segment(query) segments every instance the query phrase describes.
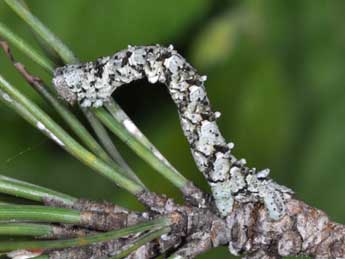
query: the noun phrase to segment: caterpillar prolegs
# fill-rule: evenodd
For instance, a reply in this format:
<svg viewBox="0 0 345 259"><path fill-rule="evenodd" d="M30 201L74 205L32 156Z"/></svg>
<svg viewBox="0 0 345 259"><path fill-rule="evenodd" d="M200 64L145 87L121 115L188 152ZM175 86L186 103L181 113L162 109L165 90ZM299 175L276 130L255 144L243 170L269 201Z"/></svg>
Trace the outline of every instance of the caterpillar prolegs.
<svg viewBox="0 0 345 259"><path fill-rule="evenodd" d="M204 86L207 77L199 75L195 69L179 54L171 46L167 48L157 45L155 46L131 46L109 57L102 57L93 62L68 65L56 69L54 74L53 83L59 95L72 105L77 102L83 107L100 107L107 101L115 90L119 87L140 79L145 78L152 84L159 82L166 85L178 111L182 128L185 135L198 168L203 174L211 187L214 198L221 215L226 216L231 212L234 202L263 201L273 219L279 219L286 213L285 200L290 198L293 192L289 189L276 183L268 177L269 169L258 172L245 166L245 159L238 160L230 153L234 145L225 141L215 121L220 117L220 112L213 112Z"/></svg>

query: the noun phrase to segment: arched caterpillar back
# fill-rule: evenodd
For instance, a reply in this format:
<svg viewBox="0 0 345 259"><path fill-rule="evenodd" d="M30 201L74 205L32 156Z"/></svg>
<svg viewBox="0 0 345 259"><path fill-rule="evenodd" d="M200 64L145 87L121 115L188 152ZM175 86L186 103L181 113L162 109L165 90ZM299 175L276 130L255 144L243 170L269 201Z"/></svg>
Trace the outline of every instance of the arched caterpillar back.
<svg viewBox="0 0 345 259"><path fill-rule="evenodd" d="M60 96L73 105L76 101L83 107L100 107L110 98L112 94L118 87L146 77L151 84L159 82L166 85L179 113L182 128L190 146L195 161L199 169L203 174L211 187L218 209L223 216L228 215L231 211L234 202L263 201L273 219L280 219L285 213L285 199L290 198L292 191L286 187L281 186L269 179L267 170L258 172L245 166L244 160L237 160L231 153L233 143L227 143L221 134L215 119L220 118L220 113L212 111L204 85L207 78L198 74L196 70L179 54L171 46L167 48L157 45L155 46L131 46L109 57L100 58L93 62L69 65L56 69L54 76L53 83Z"/></svg>

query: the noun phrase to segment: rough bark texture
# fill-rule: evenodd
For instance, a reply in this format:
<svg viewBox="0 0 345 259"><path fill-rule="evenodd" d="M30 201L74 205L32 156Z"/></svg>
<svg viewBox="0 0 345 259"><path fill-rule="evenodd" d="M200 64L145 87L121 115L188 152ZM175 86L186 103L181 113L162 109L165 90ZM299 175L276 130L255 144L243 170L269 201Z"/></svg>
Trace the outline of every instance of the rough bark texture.
<svg viewBox="0 0 345 259"><path fill-rule="evenodd" d="M164 253L172 253L178 249L178 253L182 253L191 258L213 247L227 244L228 240L226 232L226 221L220 217L211 210L192 206L180 205L176 204L173 200L150 192L143 192L139 198L148 208L152 217L163 215L168 216L172 222L171 231L168 235L164 235L147 245L142 247L127 258L151 258ZM49 253L50 258L86 258L98 258L99 256L114 255L122 247L132 242L134 238L130 237L128 238L80 248L73 248L56 251ZM102 204L97 209L97 204L83 200L81 204L92 204L91 208L99 213L104 213L101 208L105 208L108 212L108 217L112 218L111 214L118 215L119 212L113 212L109 207ZM112 222L113 226L106 224L109 229L116 228L120 225L126 222L126 218L114 217L116 220ZM128 215L138 215L133 212L128 212ZM184 248L179 248L186 243L189 244ZM90 206L80 206L84 209ZM203 243L202 247L195 245ZM148 215L150 213L142 213Z"/></svg>
<svg viewBox="0 0 345 259"><path fill-rule="evenodd" d="M265 209L259 204L238 204L238 207L234 209L233 213L227 217L227 226L230 232L229 241L229 248L232 253L236 255L248 254L245 258L265 258L258 255L260 254L266 254L267 258L279 258L282 256L291 256L304 255L311 256L315 258L345 258L345 226L330 221L325 213L317 209L313 208L302 202L292 198L287 204L287 213L281 220L277 221L271 220Z"/></svg>
<svg viewBox="0 0 345 259"><path fill-rule="evenodd" d="M233 210L225 219L218 216L212 210L199 208L191 206L178 205L171 199L149 192L141 194L140 200L147 205L151 212L157 215L169 215L173 224L173 229L171 233L162 237L158 240L142 247L137 252L132 254L130 258L151 258L159 254L166 252L185 258L192 258L214 247L228 245L231 253L248 259L263 258L280 258L284 256L311 256L315 258L345 258L345 226L330 221L324 212L309 206L303 202L295 199L290 199L287 203L286 213L280 220L273 220L265 207L260 202L235 203ZM79 258L91 258L90 256L99 253L100 246L92 247L95 251L90 248L79 248L63 250L63 253L71 254L88 252L88 256ZM102 247L103 253L110 254L115 252L112 241ZM100 209L105 205L100 204ZM92 207L98 207L95 203Z"/></svg>

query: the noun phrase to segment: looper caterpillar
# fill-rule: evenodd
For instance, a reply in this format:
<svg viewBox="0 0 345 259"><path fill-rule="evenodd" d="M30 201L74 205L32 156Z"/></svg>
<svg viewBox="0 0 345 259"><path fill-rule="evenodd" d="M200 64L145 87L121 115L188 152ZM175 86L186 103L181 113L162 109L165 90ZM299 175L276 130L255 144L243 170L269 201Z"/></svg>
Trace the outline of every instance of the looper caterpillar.
<svg viewBox="0 0 345 259"><path fill-rule="evenodd" d="M77 102L83 107L99 107L103 105L117 88L121 86L146 77L150 83L162 83L166 85L178 111L182 128L190 146L196 164L209 183L219 211L224 216L230 213L234 202L263 201L272 219L280 219L285 213L285 200L291 198L292 191L268 178L269 170L257 171L246 167L244 159L238 160L231 153L234 143L227 143L221 134L216 122L221 113L212 111L204 85L207 77L199 75L195 69L180 55L171 46L167 48L157 45L155 46L131 46L109 57L100 58L93 62L68 65L56 69L54 74L53 83L59 95L72 105Z"/></svg>

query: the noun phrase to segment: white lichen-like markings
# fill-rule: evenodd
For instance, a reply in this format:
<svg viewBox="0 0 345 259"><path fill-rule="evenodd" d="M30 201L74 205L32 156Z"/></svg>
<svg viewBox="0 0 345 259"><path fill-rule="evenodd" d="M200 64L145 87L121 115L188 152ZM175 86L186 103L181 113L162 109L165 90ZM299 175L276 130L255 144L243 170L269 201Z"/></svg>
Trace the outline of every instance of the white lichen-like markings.
<svg viewBox="0 0 345 259"><path fill-rule="evenodd" d="M230 153L234 143L227 143L221 134L215 120L220 116L220 112L213 112L204 87L206 76L200 76L194 68L180 55L171 46L167 48L158 46L130 46L125 50L119 52L110 57L99 58L94 62L69 65L56 69L53 83L60 95L71 104L77 102L84 107L98 107L103 105L118 87L146 77L150 83L162 83L167 86L171 96L177 107L179 114L182 128L191 148L193 156L198 167L210 184L218 209L223 216L227 215L231 210L234 202L263 201L268 209L273 219L279 219L285 212L285 199L290 197L292 191L275 183L268 178L268 171L257 172L245 166L245 160L238 160Z"/></svg>
<svg viewBox="0 0 345 259"><path fill-rule="evenodd" d="M41 251L35 252L30 251L26 250L17 250L7 253L7 255L9 258L16 259L25 259L34 258L42 254L42 252Z"/></svg>

